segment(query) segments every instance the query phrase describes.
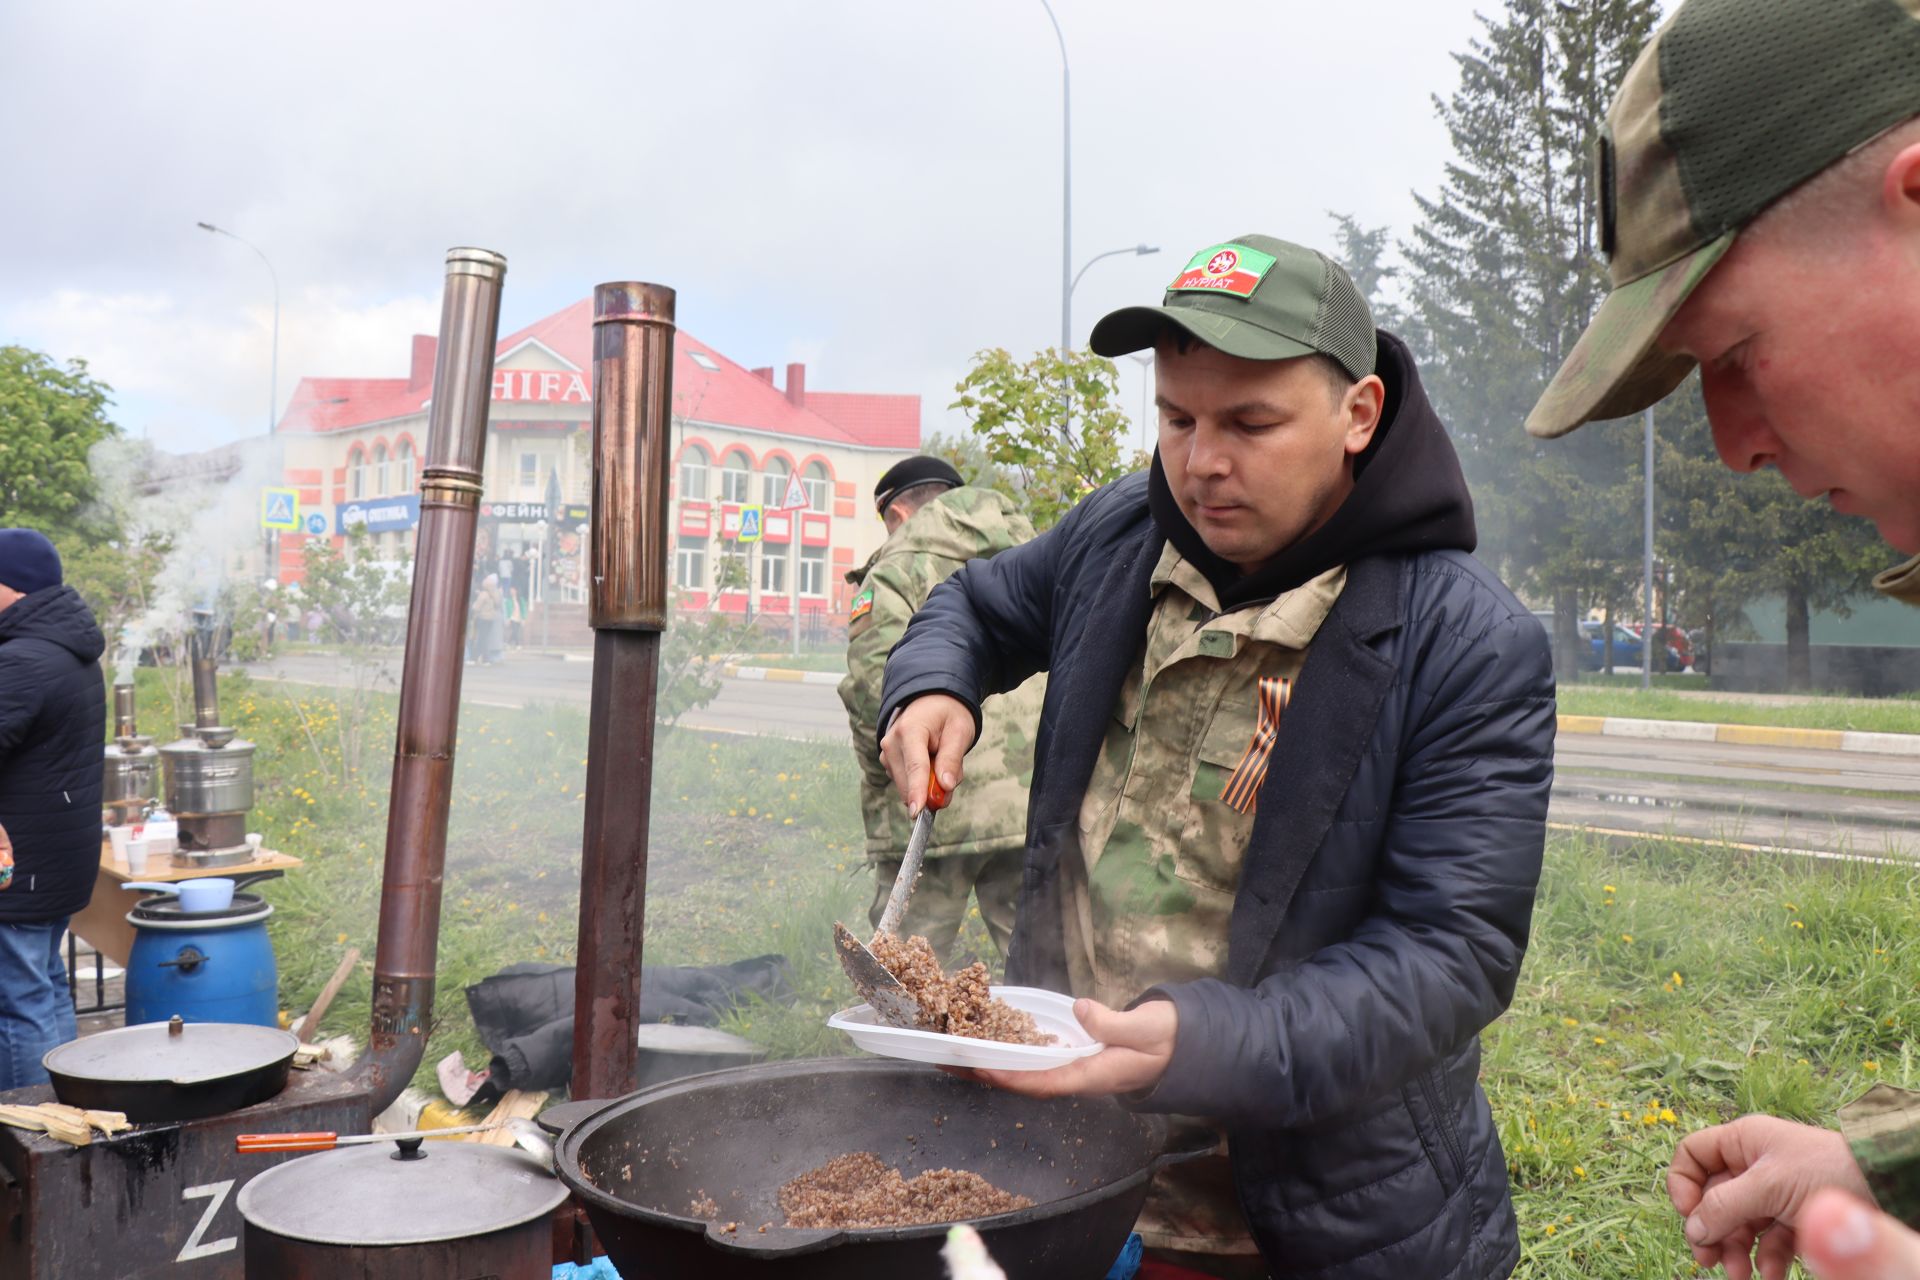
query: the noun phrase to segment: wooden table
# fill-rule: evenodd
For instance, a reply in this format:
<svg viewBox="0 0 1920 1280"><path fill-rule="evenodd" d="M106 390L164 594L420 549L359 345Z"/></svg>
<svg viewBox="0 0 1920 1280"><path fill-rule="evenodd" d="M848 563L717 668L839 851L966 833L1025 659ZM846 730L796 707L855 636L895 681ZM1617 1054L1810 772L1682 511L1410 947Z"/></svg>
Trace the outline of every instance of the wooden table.
<svg viewBox="0 0 1920 1280"><path fill-rule="evenodd" d="M122 859L115 858L110 842L103 840L95 887L89 905L70 919L68 930L91 945L98 952L123 968L128 961L137 930L125 918L139 898L122 890L120 886L130 881L170 883L203 877L235 877L259 871L294 868L303 864L299 858L262 848L252 861L221 867L194 867L172 855L149 856L145 873L135 877Z"/></svg>

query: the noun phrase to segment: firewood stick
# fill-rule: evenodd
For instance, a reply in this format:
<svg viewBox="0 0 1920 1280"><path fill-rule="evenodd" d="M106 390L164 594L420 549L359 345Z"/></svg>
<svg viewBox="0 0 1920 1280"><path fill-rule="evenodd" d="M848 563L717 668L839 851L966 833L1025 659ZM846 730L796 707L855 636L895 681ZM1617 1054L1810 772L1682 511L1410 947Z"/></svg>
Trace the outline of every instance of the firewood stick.
<svg viewBox="0 0 1920 1280"><path fill-rule="evenodd" d="M305 1043L310 1033L318 1028L321 1019L358 962L361 952L356 948L350 948L306 1015L295 1027L294 1033L298 1042Z"/></svg>

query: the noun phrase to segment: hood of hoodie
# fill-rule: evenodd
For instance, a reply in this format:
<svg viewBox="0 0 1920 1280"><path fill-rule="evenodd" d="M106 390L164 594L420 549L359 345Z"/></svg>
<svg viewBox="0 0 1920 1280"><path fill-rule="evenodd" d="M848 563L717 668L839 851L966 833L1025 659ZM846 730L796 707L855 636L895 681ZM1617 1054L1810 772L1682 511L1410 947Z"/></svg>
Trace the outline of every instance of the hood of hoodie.
<svg viewBox="0 0 1920 1280"><path fill-rule="evenodd" d="M1372 555L1474 549L1477 540L1471 498L1450 438L1426 395L1410 352L1398 337L1380 330L1376 371L1386 387L1382 419L1369 446L1357 459L1354 489L1326 523L1282 551L1272 562L1250 575L1211 551L1177 506L1156 451L1150 469L1149 502L1154 521L1177 550L1209 579L1226 610L1267 601L1330 569Z"/></svg>
<svg viewBox="0 0 1920 1280"><path fill-rule="evenodd" d="M949 489L921 507L887 538L866 564L846 574L848 582L861 583L879 560L899 555L925 554L958 562L994 555L1035 536L1030 522L1009 497L996 490L971 486Z"/></svg>
<svg viewBox="0 0 1920 1280"><path fill-rule="evenodd" d="M70 585L60 584L24 596L0 613L0 645L15 639L38 639L56 644L70 651L83 663L97 661L106 649L104 637L83 598Z"/></svg>

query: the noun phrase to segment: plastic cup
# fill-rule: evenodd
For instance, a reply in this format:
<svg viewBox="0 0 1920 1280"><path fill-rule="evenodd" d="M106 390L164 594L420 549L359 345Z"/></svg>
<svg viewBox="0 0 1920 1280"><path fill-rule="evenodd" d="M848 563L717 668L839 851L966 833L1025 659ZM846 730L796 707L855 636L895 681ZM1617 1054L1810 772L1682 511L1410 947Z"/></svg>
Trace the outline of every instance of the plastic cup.
<svg viewBox="0 0 1920 1280"><path fill-rule="evenodd" d="M131 827L116 825L108 827L108 834L114 856L118 861L125 862L127 857L127 849L131 834Z"/></svg>
<svg viewBox="0 0 1920 1280"><path fill-rule="evenodd" d="M126 842L124 854L129 871L132 875L139 876L147 872L149 845L147 839L141 839L130 839Z"/></svg>

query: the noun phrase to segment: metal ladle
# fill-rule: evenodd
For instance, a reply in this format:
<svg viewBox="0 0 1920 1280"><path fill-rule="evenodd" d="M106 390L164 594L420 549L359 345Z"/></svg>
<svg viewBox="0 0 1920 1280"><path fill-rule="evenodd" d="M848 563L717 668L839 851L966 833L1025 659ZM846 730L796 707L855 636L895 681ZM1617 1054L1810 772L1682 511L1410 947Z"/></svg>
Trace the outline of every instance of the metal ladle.
<svg viewBox="0 0 1920 1280"><path fill-rule="evenodd" d="M885 1023L909 1030L918 1026L919 1003L870 950L837 921L834 927L835 948L846 973L858 993ZM901 865L874 936L896 933L923 864L935 812L947 806L949 796L930 771L926 804L915 822Z"/></svg>

